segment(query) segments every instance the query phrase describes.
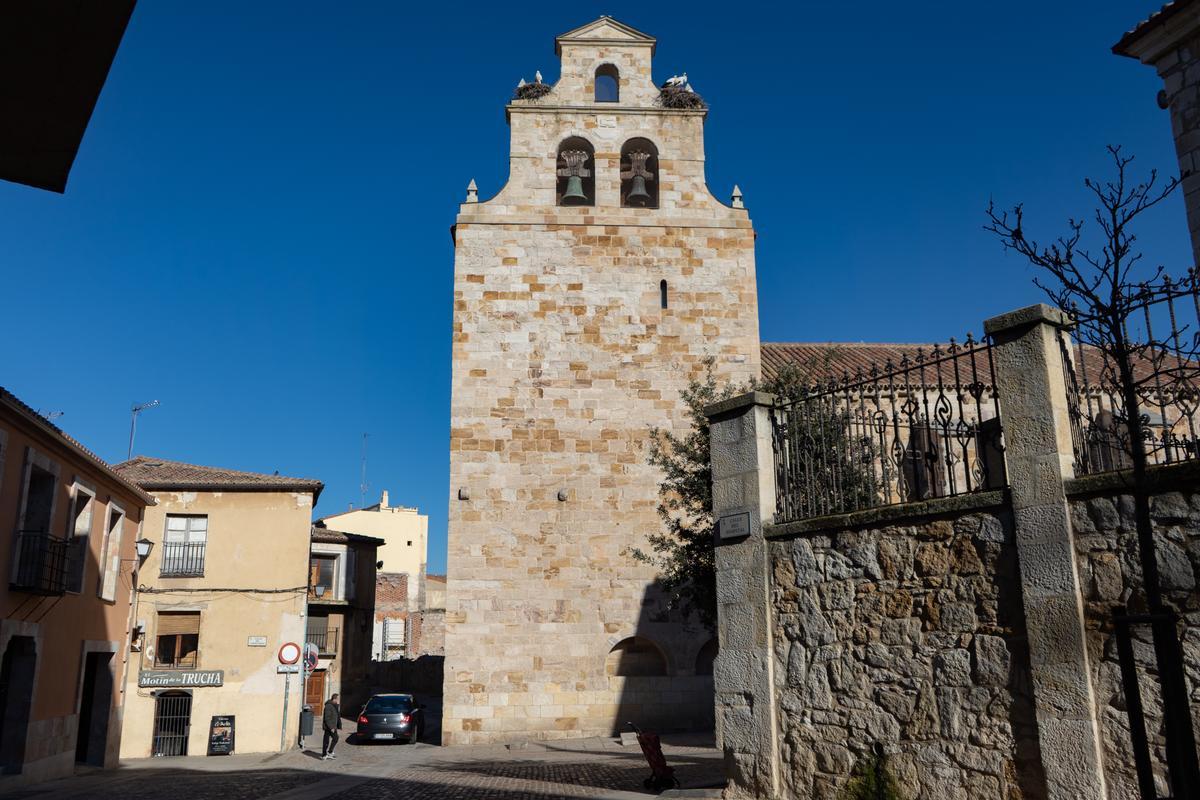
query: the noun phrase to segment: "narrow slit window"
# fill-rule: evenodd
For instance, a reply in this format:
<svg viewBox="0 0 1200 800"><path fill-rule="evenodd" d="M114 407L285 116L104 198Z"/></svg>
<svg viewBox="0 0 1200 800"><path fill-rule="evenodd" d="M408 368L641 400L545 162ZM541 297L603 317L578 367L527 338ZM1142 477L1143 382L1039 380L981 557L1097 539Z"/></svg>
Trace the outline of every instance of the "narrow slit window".
<svg viewBox="0 0 1200 800"><path fill-rule="evenodd" d="M660 281L660 304L662 309L667 309L669 300L668 291L668 285L666 279Z"/></svg>

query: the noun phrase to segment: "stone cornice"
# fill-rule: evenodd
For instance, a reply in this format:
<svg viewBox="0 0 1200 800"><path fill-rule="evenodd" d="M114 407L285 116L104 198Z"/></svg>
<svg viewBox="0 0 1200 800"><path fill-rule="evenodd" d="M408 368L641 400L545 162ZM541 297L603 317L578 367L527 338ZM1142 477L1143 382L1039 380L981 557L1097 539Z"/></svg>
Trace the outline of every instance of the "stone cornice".
<svg viewBox="0 0 1200 800"><path fill-rule="evenodd" d="M1111 48L1114 54L1135 58L1146 64L1154 64L1167 52L1200 29L1200 3L1179 0L1156 13L1129 32Z"/></svg>

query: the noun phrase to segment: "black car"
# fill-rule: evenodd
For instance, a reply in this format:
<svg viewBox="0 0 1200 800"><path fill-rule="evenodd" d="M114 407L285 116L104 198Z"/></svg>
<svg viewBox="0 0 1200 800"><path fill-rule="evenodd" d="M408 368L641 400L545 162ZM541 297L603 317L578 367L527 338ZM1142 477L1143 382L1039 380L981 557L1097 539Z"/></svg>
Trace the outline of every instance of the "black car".
<svg viewBox="0 0 1200 800"><path fill-rule="evenodd" d="M356 733L358 741L379 740L387 741L406 740L410 743L417 742L424 728L423 705L417 704L411 694L374 694L365 705L358 716Z"/></svg>

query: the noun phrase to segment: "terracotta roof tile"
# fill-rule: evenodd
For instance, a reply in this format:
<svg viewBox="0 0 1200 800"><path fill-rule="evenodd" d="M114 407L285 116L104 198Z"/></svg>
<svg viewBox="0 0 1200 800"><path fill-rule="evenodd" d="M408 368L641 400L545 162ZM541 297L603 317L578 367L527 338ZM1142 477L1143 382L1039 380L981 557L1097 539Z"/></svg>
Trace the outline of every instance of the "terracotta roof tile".
<svg viewBox="0 0 1200 800"><path fill-rule="evenodd" d="M764 380L774 380L786 366L815 370L817 380L842 379L848 374L853 382L859 370L867 377L874 366L881 375L887 373L889 361L894 372L900 370L902 359L907 358L913 368L919 353L930 359L935 344L851 343L842 342L812 343L765 343L761 345L761 360ZM1078 381L1094 389L1100 382L1104 361L1099 350L1092 346L1074 344L1074 354ZM990 386L991 368L982 348L974 352L974 368L979 381ZM937 366L945 385L953 385L956 379L952 360L944 359ZM968 383L976 379L971 373L971 362L963 357L959 362L958 380ZM1134 373L1139 379L1153 374L1150 359L1142 359L1134 363ZM938 374L931 365L926 365L926 385L936 384ZM941 352L947 354L947 344L941 344ZM917 372L909 380L915 380Z"/></svg>
<svg viewBox="0 0 1200 800"><path fill-rule="evenodd" d="M114 465L113 469L124 477L146 490L167 489L220 490L235 491L305 491L314 493L314 504L324 487L322 482L314 479L296 478L197 465L138 455L127 461Z"/></svg>
<svg viewBox="0 0 1200 800"><path fill-rule="evenodd" d="M333 530L324 527L320 525L313 525L311 532L312 541L326 543L361 543L378 547L386 544L385 540L379 538L358 534Z"/></svg>

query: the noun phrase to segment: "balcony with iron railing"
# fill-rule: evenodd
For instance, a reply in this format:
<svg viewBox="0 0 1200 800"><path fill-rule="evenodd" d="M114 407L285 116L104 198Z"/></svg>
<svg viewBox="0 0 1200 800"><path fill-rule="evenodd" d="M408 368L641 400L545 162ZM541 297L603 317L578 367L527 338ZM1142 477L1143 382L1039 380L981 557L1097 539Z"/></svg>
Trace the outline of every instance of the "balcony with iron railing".
<svg viewBox="0 0 1200 800"><path fill-rule="evenodd" d="M72 551L70 540L55 537L41 530L18 531L17 540L16 563L11 582L12 588L36 594L60 595L66 592L69 581Z"/></svg>
<svg viewBox="0 0 1200 800"><path fill-rule="evenodd" d="M160 577L203 577L204 573L206 542L166 542L163 546L160 570Z"/></svg>
<svg viewBox="0 0 1200 800"><path fill-rule="evenodd" d="M323 630L308 631L306 638L308 642L312 643L317 647L320 654L325 655L334 655L338 652L339 632L339 628L327 628Z"/></svg>

